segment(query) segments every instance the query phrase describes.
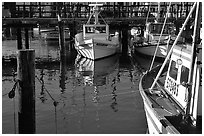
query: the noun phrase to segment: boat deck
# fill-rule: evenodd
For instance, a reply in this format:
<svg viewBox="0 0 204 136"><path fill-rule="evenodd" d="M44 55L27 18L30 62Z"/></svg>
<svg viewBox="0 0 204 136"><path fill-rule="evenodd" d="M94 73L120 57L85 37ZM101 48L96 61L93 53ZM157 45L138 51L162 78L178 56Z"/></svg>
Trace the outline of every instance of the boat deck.
<svg viewBox="0 0 204 136"><path fill-rule="evenodd" d="M143 77L140 84L140 89L142 86L142 92L141 92L143 99L145 99L146 102L154 112L157 117L160 121L162 125L170 128L169 131L171 131L175 133L178 129L179 133L202 133L202 126L195 127L191 125L186 123L187 119L183 119L183 114L179 106L172 102L172 100L169 96L169 95L164 92L162 87L164 83L165 79L165 75L166 73L167 67L164 69L161 75L161 76L157 82L157 86L156 84L151 93L149 89L151 86L160 68L161 67L157 67L152 71L150 72L143 76ZM173 129L174 126L177 130ZM199 119L202 117L198 117Z"/></svg>

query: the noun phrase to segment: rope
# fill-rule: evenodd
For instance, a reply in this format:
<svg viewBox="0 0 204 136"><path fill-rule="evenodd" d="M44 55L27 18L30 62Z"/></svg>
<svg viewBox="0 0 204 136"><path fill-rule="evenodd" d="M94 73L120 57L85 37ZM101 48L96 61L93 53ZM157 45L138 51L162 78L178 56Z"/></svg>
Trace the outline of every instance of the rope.
<svg viewBox="0 0 204 136"><path fill-rule="evenodd" d="M43 87L47 93L53 101L54 106L56 107L58 103L51 95L47 89L45 87L40 79L36 76L35 77L37 78L41 85L43 85Z"/></svg>
<svg viewBox="0 0 204 136"><path fill-rule="evenodd" d="M107 23L101 15L100 13L99 15L102 19L107 26Z"/></svg>
<svg viewBox="0 0 204 136"><path fill-rule="evenodd" d="M3 98L4 96L8 95L8 97L12 99L13 98L15 97L15 92L17 85L19 81L20 80L16 80L11 90L10 92L9 90L9 92L2 95Z"/></svg>
<svg viewBox="0 0 204 136"><path fill-rule="evenodd" d="M17 130L16 129L16 119L15 106L15 96L13 100L14 112L14 131L15 135Z"/></svg>

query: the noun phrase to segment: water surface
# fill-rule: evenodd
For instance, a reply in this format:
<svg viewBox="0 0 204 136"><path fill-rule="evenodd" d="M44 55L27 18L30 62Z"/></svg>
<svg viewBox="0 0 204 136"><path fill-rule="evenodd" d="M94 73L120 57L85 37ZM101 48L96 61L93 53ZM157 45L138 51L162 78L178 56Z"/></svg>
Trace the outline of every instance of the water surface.
<svg viewBox="0 0 204 136"><path fill-rule="evenodd" d="M36 111L35 115L36 123L35 133L40 134L53 134L57 133L68 134L89 134L93 133L98 134L139 134L146 133L147 127L145 113L143 107L143 102L139 92L138 86L141 75L140 67L137 62L131 61L131 57L126 56L116 55L97 61L93 61L77 56L76 52L67 51L67 55L64 60L60 62L58 42L49 42L42 40L35 40L30 42L31 48L35 49L37 59L35 72L36 76L35 83L35 107ZM9 99L7 93L10 91L14 84L13 78L16 78L13 75L17 70L15 61L14 63L4 63L2 66L2 133L7 134L14 133L18 133L18 94L13 99ZM2 54L3 56L15 54L16 40L2 41ZM71 43L68 42L66 44L68 48ZM54 106L53 101L58 104Z"/></svg>

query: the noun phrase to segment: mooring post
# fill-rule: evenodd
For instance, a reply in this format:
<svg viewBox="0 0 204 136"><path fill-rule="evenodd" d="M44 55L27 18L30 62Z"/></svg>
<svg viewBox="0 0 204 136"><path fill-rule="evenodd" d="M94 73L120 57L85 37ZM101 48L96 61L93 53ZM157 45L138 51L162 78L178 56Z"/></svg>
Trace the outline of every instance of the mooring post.
<svg viewBox="0 0 204 136"><path fill-rule="evenodd" d="M28 28L25 28L25 48L28 49L29 49L29 39Z"/></svg>
<svg viewBox="0 0 204 136"><path fill-rule="evenodd" d="M18 93L19 91L19 108L18 115L19 133L21 134L28 133L26 134L31 133L29 134L35 133L35 50L31 49L23 49L25 50L20 50L18 51L17 62L17 70L19 82L19 88Z"/></svg>
<svg viewBox="0 0 204 136"><path fill-rule="evenodd" d="M64 30L64 24L59 15L58 16L58 21L59 35L59 39L60 53L61 57L62 55L65 56L65 45Z"/></svg>
<svg viewBox="0 0 204 136"><path fill-rule="evenodd" d="M123 24L121 25L122 31L122 55L127 55L128 51L128 24Z"/></svg>
<svg viewBox="0 0 204 136"><path fill-rule="evenodd" d="M17 49L22 49L22 41L21 32L21 28L20 25L17 29Z"/></svg>

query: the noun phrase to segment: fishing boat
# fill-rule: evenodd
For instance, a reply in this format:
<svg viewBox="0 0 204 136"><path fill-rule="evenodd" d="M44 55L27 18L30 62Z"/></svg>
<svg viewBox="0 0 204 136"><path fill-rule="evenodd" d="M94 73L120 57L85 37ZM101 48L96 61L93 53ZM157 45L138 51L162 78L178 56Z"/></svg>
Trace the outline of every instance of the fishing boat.
<svg viewBox="0 0 204 136"><path fill-rule="evenodd" d="M83 25L83 32L81 32L75 35L75 49L76 49L78 53L87 58L94 60L102 58L115 54L119 48L119 33L117 32L113 33L115 34L110 34L109 27L109 26L105 21L100 14L99 10L99 6L102 6L102 4L89 4L89 6L93 7L93 12L90 16L87 23ZM91 23L91 18L94 17L96 21L92 22ZM99 16L102 18L102 22L99 22Z"/></svg>
<svg viewBox="0 0 204 136"><path fill-rule="evenodd" d="M151 22L146 22L145 26L140 25L138 26L133 27L131 30L131 36L132 36L130 44L133 49L133 51L135 51L143 55L150 56L154 56L156 50L156 57L164 59L166 57L167 53L176 37L174 24L169 22L170 23L166 23L168 14L168 11L164 22L157 22L159 21ZM179 39L179 42L181 42L181 39ZM158 50L155 49L159 48L158 49ZM169 7L170 9L170 4Z"/></svg>
<svg viewBox="0 0 204 136"><path fill-rule="evenodd" d="M107 79L108 76L110 81L111 76L110 78L109 75L111 74L116 76L112 76L112 77L116 77L117 73L117 70L116 70L119 65L119 58L117 54L115 55L111 55L113 56L108 57L98 60L95 61L87 58L82 57L81 55L77 55L77 57L75 61L76 71L76 77L80 78L81 76L82 81L85 85L89 85L100 86L104 85L108 82Z"/></svg>
<svg viewBox="0 0 204 136"><path fill-rule="evenodd" d="M131 45L134 49L137 52L144 55L150 56L154 56L155 50L157 46L158 42L159 42L159 50L156 55L159 58L165 58L166 54L167 56L167 51L172 43L173 40L175 40L175 35L172 35L171 31L172 32L174 28L174 24L170 23L166 23L162 34L160 38L161 30L163 25L162 23L155 23L151 22L146 24L146 30L142 30L142 28L145 28L141 26L137 27L133 27L131 31L131 35L133 36L131 40ZM171 34L171 39L169 39L170 37ZM143 33L140 31L144 31ZM160 39L160 41L159 41L159 37ZM170 40L172 41L169 41Z"/></svg>
<svg viewBox="0 0 204 136"><path fill-rule="evenodd" d="M200 7L201 9L201 3L197 2L193 6L180 31L162 65L159 65L154 68L147 71L141 78L139 85L139 89L144 103L144 107L148 126L148 132L151 134L175 134L202 133L202 73L202 49L201 45L202 43L199 36L199 32L201 16ZM195 9L196 9L195 25L194 26L193 40L192 44L181 44L177 43L178 40L182 32L190 17Z"/></svg>
<svg viewBox="0 0 204 136"><path fill-rule="evenodd" d="M59 32L57 28L52 28L48 29L41 29L40 32L42 38L46 40L59 40ZM64 28L64 39L66 40L70 40L70 32L69 28Z"/></svg>

